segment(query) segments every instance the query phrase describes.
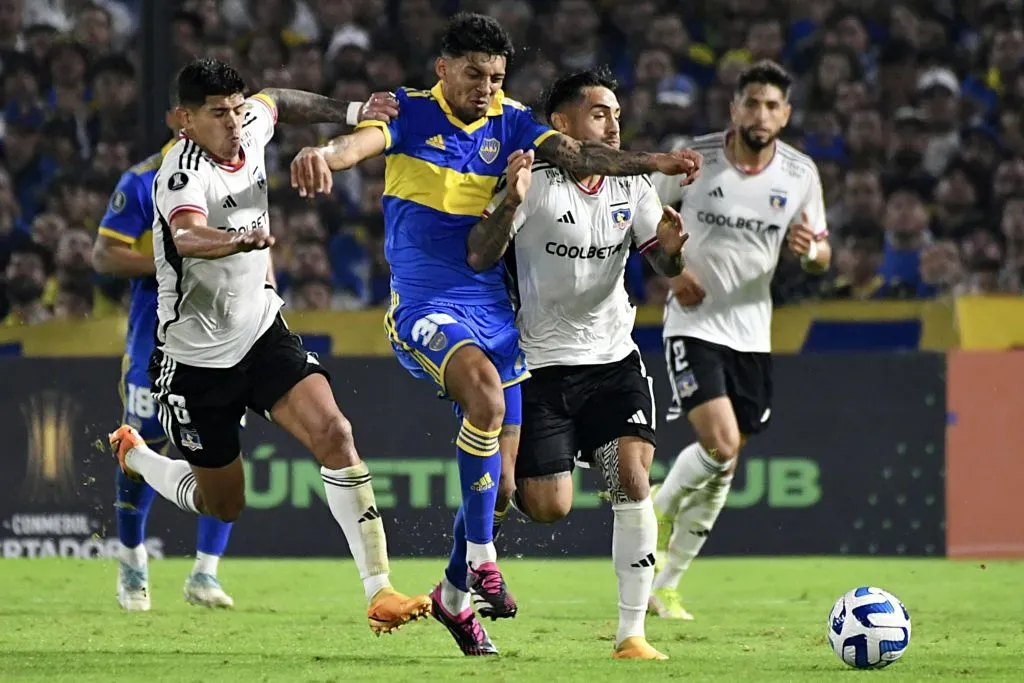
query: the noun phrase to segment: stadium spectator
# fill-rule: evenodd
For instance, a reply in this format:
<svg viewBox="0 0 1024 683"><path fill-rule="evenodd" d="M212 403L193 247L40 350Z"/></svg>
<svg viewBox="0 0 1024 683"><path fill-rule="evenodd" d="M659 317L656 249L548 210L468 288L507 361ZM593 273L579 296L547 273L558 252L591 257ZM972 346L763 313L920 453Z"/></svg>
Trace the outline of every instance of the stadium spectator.
<svg viewBox="0 0 1024 683"><path fill-rule="evenodd" d="M858 268L824 280L807 275L786 259L779 265L774 291L779 304L807 297L839 297L838 278L850 278L850 297L942 296L965 292L1020 292L1024 260L1024 124L1024 9L1000 0L944 1L724 0L707 6L651 0L273 0L182 0L175 5L168 70L199 53L233 62L256 88L268 85L314 90L348 100L364 99L372 90L433 86L435 38L445 16L458 9L482 10L500 18L515 38L518 54L510 65L505 91L530 106L539 102L545 87L563 69L607 63L621 79L623 143L637 149L663 149L727 125L732 86L743 67L762 56L780 61L795 73L794 117L784 137L816 159L825 187L838 266L848 261ZM137 149L141 0L0 0L0 273L5 273L14 252L34 241L52 264L63 234L92 234L119 171L153 150ZM304 307L352 308L387 304L388 272L382 257L380 206L382 159L337 175L333 196L313 204L294 197L287 178L287 164L298 149L336 134L337 128L281 127L267 155L267 174L273 192L272 221L281 240L273 252L281 289ZM635 301L661 302L665 289L641 259L631 260L626 285ZM76 290L93 294L93 316L123 290L107 279ZM73 317L85 300L69 285L60 315ZM319 240L316 274L293 275L297 260L308 271L313 240ZM881 260L871 278L865 268L876 262L878 237L864 225L884 225ZM56 307L64 278L55 276L41 305ZM45 317L20 304L18 320Z"/></svg>

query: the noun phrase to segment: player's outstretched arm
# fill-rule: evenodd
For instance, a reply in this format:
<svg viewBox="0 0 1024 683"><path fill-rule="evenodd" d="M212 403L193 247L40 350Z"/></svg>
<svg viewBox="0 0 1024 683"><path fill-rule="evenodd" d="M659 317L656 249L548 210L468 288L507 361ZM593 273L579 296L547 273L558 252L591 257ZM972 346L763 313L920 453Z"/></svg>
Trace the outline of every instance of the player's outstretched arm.
<svg viewBox="0 0 1024 683"><path fill-rule="evenodd" d="M516 214L525 199L532 177L532 166L535 156L533 151L516 150L509 156L507 173L499 180L490 212L472 228L467 238L467 264L476 272L482 272L492 267L504 254L516 228Z"/></svg>
<svg viewBox="0 0 1024 683"><path fill-rule="evenodd" d="M211 260L221 258L239 253L272 247L276 241L266 228L244 232L231 232L207 226L205 214L193 212L182 212L172 217L170 228L175 247L181 257Z"/></svg>
<svg viewBox="0 0 1024 683"><path fill-rule="evenodd" d="M600 142L580 141L563 134L557 133L545 139L536 149L537 157L550 162L580 177L597 175L612 176L629 176L657 172L667 175L684 175L681 185L688 185L696 179L700 171L703 159L700 153L687 149L665 153L632 152L613 148Z"/></svg>
<svg viewBox="0 0 1024 683"><path fill-rule="evenodd" d="M353 126L363 120L378 120L386 123L398 116L399 109L397 99L391 93L383 92L373 93L367 102L349 102L330 98L314 93L300 90L279 88L266 88L259 93L275 102L279 123L295 124L346 123Z"/></svg>
<svg viewBox="0 0 1024 683"><path fill-rule="evenodd" d="M110 275L129 278L151 276L155 275L155 264L152 258L139 252L134 251L129 243L108 236L101 233L97 237L93 247L93 267L100 274Z"/></svg>
<svg viewBox="0 0 1024 683"><path fill-rule="evenodd" d="M300 196L311 197L318 193L330 194L333 186L333 172L348 169L367 159L378 156L385 151L387 143L386 134L380 127L367 127L358 129L352 133L335 138L322 147L309 147L301 149L291 164L291 185L299 191Z"/></svg>

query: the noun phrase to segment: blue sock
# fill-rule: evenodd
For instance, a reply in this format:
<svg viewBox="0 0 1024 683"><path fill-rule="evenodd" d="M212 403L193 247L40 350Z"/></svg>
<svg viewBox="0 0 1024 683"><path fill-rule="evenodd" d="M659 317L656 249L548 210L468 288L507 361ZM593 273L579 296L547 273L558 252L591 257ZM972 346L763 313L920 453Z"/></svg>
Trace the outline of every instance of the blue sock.
<svg viewBox="0 0 1024 683"><path fill-rule="evenodd" d="M212 517L203 515L199 517L197 537L197 551L202 553L222 557L226 549L233 524L229 522L224 522Z"/></svg>
<svg viewBox="0 0 1024 683"><path fill-rule="evenodd" d="M464 592L468 592L467 583L467 575L468 569L466 559L466 530L463 506L460 506L455 517L453 536L453 547L445 574L449 582L456 588Z"/></svg>
<svg viewBox="0 0 1024 683"><path fill-rule="evenodd" d="M118 466L116 478L116 500L115 504L118 535L121 542L125 547L134 548L144 542L146 521L156 493L154 489L144 482L132 480Z"/></svg>
<svg viewBox="0 0 1024 683"><path fill-rule="evenodd" d="M498 483L501 472L501 461L498 438L501 429L487 432L472 425L464 418L456 441L457 457L462 493L462 505L465 521L466 541L477 544L487 544L493 540L492 530Z"/></svg>

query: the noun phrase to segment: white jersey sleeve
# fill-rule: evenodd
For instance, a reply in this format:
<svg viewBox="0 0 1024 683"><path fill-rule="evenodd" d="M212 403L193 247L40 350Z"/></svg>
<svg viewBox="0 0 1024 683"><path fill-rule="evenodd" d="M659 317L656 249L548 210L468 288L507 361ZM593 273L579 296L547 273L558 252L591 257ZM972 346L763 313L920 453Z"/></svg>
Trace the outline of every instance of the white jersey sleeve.
<svg viewBox="0 0 1024 683"><path fill-rule="evenodd" d="M262 145L268 144L274 135L277 118L277 108L272 99L260 92L246 100L247 107L243 124L243 136L249 134Z"/></svg>
<svg viewBox="0 0 1024 683"><path fill-rule="evenodd" d="M637 184L638 194L636 204L637 215L633 219L631 231L633 243L642 255L658 244L657 235L657 228L662 216L663 210L659 196L649 179L645 176L639 176Z"/></svg>
<svg viewBox="0 0 1024 683"><path fill-rule="evenodd" d="M190 212L209 217L209 211L207 197L210 179L208 173L203 171L209 167L203 159L203 154L198 145L190 140L182 140L167 154L177 156L177 163L168 168L167 159L164 164L163 173L159 174L154 190L156 212L169 226L176 215Z"/></svg>

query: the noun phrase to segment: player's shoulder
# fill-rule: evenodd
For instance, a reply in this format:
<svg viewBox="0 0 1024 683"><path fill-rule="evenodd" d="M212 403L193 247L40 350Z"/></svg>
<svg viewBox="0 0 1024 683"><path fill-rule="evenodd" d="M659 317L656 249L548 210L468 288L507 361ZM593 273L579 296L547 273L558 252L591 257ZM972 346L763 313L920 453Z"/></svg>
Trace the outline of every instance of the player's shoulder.
<svg viewBox="0 0 1024 683"><path fill-rule="evenodd" d="M140 178L149 174L155 173L161 166L163 157L163 153L157 153L143 160L129 168L122 177L123 178L130 176L134 178Z"/></svg>
<svg viewBox="0 0 1024 683"><path fill-rule="evenodd" d="M208 171L211 165L205 162L205 153L201 147L191 139L184 137L179 140L165 152L160 167L160 175L165 176L176 171L190 171L194 173L204 173Z"/></svg>
<svg viewBox="0 0 1024 683"><path fill-rule="evenodd" d="M531 184L547 187L558 185L564 185L568 177L567 172L554 164L543 160L537 160L532 164L531 169L532 177Z"/></svg>
<svg viewBox="0 0 1024 683"><path fill-rule="evenodd" d="M512 98L507 97L502 93L500 101L503 114L513 113L514 114L531 112L530 107Z"/></svg>
<svg viewBox="0 0 1024 683"><path fill-rule="evenodd" d="M430 108L437 108L438 103L433 93L429 90L406 87L398 87L395 92L395 96L399 103L400 116L404 107L410 107L415 110L422 110Z"/></svg>
<svg viewBox="0 0 1024 683"><path fill-rule="evenodd" d="M776 151L781 162L780 171L783 175L796 179L817 179L820 175L813 158L791 145L780 140L777 143Z"/></svg>
<svg viewBox="0 0 1024 683"><path fill-rule="evenodd" d="M727 131L719 131L697 136L688 141L682 140L678 141L674 149L678 150L686 148L706 154L708 152L724 148Z"/></svg>

